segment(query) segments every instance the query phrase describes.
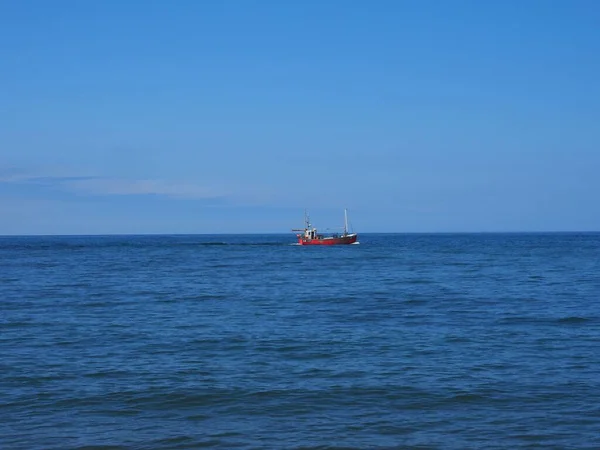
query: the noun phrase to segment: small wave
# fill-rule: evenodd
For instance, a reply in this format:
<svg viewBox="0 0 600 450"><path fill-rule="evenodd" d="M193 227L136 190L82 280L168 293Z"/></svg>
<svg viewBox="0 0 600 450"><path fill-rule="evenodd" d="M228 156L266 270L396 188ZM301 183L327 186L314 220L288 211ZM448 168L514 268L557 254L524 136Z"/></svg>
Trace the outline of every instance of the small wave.
<svg viewBox="0 0 600 450"><path fill-rule="evenodd" d="M506 317L498 320L497 323L505 325L532 324L549 324L572 325L582 324L592 322L596 319L595 318L575 316L571 316L559 318L545 317L522 317Z"/></svg>
<svg viewBox="0 0 600 450"><path fill-rule="evenodd" d="M497 320L496 323L503 325L513 325L530 324L542 322L546 321L547 319L535 317L518 316L514 317L508 317L502 318Z"/></svg>
<svg viewBox="0 0 600 450"><path fill-rule="evenodd" d="M197 243L194 245L200 246L234 246L232 247L241 246L256 246L260 247L267 246L281 246L288 245L287 242L209 242L207 243ZM192 245L194 244L185 244L188 245ZM296 242L295 245L299 245ZM289 245L294 245L293 243Z"/></svg>
<svg viewBox="0 0 600 450"><path fill-rule="evenodd" d="M198 442L196 437L185 435L177 436L166 438L160 439L153 442L161 446L165 445L170 448L181 448L180 445L185 446L182 448L194 448L197 446L202 446L217 445L221 442L213 440L208 441Z"/></svg>
<svg viewBox="0 0 600 450"><path fill-rule="evenodd" d="M82 303L81 306L85 308L102 308L107 307L113 304L113 302L109 301L91 301L86 303Z"/></svg>
<svg viewBox="0 0 600 450"><path fill-rule="evenodd" d="M34 242L32 243L14 243L4 244L0 245L0 250L21 250L25 251L32 250L71 250L84 249L88 247L93 246L88 244L72 243L50 243L44 242L42 243Z"/></svg>
<svg viewBox="0 0 600 450"><path fill-rule="evenodd" d="M65 251L84 250L112 248L166 248L164 247L177 248L239 246L279 246L288 245L288 242L234 242L218 241L212 242L192 241L180 242L165 240L158 241L154 240L137 240L125 241L103 240L91 240L87 242L45 242L16 243L0 244L0 250L42 251Z"/></svg>
<svg viewBox="0 0 600 450"><path fill-rule="evenodd" d="M415 279L410 279L405 281L405 284L416 285L423 285L436 283L433 280L424 278L413 278Z"/></svg>
<svg viewBox="0 0 600 450"><path fill-rule="evenodd" d="M476 393L461 393L463 394L458 394L448 400L455 402L473 402L480 401L487 402L491 398L487 395Z"/></svg>
<svg viewBox="0 0 600 450"><path fill-rule="evenodd" d="M568 316L570 317L565 317L557 319L556 323L563 324L578 324L587 323L593 321L593 320L594 319L590 318L575 316Z"/></svg>

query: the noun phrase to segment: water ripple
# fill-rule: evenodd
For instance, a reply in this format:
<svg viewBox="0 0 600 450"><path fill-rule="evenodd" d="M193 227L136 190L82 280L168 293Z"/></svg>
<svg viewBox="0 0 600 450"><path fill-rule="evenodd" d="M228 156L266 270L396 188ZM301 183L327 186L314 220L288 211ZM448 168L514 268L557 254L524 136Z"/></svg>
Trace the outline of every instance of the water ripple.
<svg viewBox="0 0 600 450"><path fill-rule="evenodd" d="M153 236L0 238L0 390L0 449L73 449L284 448L294 449L431 448L600 448L600 365L599 234L465 235L362 235L360 246L310 249L293 246L289 236Z"/></svg>

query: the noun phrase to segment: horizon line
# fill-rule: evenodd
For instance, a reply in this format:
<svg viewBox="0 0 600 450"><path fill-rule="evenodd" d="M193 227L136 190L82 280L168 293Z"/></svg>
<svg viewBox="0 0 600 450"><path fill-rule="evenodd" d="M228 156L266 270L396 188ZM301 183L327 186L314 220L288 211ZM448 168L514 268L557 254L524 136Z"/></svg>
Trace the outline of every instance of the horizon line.
<svg viewBox="0 0 600 450"><path fill-rule="evenodd" d="M228 233L156 233L150 232L148 233L94 233L72 234L68 233L50 234L0 234L0 238L35 237L112 237L139 236L245 236L253 236L296 235L292 232L276 232L266 233L262 232ZM383 234L410 235L443 235L488 234L600 234L600 230L522 230L520 231L385 231L359 232L358 235L379 235Z"/></svg>

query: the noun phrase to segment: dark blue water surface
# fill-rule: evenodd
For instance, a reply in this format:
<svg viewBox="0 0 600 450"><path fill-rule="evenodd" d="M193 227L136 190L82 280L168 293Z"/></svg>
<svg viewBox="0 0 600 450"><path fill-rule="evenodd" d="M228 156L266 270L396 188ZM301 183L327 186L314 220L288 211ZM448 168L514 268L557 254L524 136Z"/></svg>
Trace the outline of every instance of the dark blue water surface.
<svg viewBox="0 0 600 450"><path fill-rule="evenodd" d="M324 248L293 246L294 235L252 236L3 237L0 242L0 449L126 448L176 449L201 447L298 449L303 448L600 448L600 234L543 234L369 235L360 235L360 245Z"/></svg>

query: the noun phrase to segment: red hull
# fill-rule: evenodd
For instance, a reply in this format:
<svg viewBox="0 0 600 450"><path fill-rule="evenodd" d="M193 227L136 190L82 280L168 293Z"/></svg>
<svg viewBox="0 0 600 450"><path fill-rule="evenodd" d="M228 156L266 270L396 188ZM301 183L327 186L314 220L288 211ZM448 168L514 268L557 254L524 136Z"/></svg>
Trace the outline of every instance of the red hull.
<svg viewBox="0 0 600 450"><path fill-rule="evenodd" d="M353 234L348 236L336 237L327 237L312 239L305 239L303 235L298 235L298 244L301 245L346 245L355 243L357 240L357 234Z"/></svg>

